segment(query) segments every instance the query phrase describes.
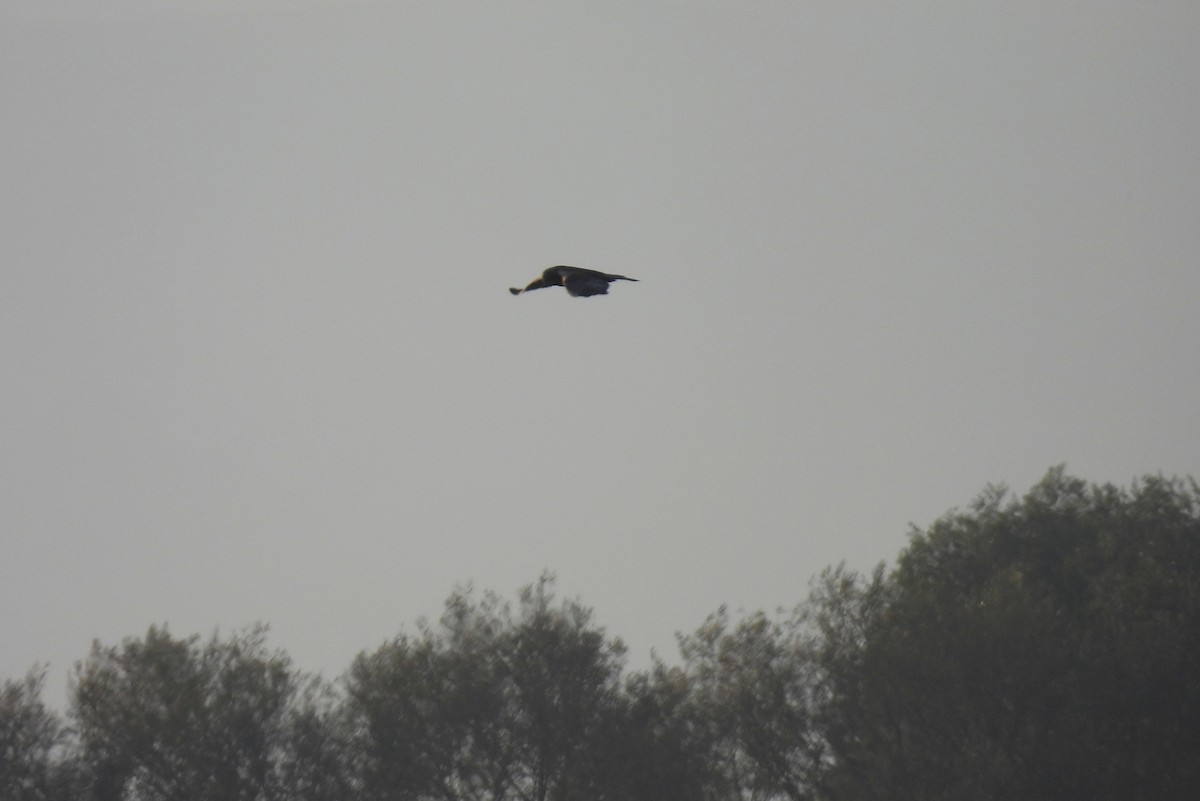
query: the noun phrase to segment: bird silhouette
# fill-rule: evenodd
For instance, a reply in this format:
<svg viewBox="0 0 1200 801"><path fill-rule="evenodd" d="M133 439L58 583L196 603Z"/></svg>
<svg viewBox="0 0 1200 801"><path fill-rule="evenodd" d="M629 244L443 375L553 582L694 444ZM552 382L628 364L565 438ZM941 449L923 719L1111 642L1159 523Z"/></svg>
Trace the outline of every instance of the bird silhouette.
<svg viewBox="0 0 1200 801"><path fill-rule="evenodd" d="M563 286L571 296L580 297L608 294L608 283L618 280L637 281L637 279L581 268L560 265L546 269L541 276L522 289L513 287L509 290L514 296L533 290L553 286Z"/></svg>

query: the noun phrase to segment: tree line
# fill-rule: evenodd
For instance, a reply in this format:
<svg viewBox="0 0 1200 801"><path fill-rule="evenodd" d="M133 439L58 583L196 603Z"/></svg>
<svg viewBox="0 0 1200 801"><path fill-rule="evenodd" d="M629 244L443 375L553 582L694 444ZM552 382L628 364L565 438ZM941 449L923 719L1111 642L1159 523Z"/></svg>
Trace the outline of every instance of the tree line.
<svg viewBox="0 0 1200 801"><path fill-rule="evenodd" d="M806 598L791 611L732 613L722 607L679 643L678 659L629 672L622 642L604 631L581 602L557 597L552 576L546 574L511 601L465 588L449 596L443 615L356 657L345 675L331 682L298 670L284 652L268 646L263 626L222 637L177 637L162 625L114 646L97 643L71 673L68 706L62 715L42 703L43 670L0 687L0 800L81 799L99 801L342 801L836 801L1005 799L1167 801L1200 798L1200 491L1195 482L1149 476L1127 488L1089 485L1055 467L1021 499L990 486L969 506L912 533L894 568L863 575L836 566L813 580Z"/></svg>

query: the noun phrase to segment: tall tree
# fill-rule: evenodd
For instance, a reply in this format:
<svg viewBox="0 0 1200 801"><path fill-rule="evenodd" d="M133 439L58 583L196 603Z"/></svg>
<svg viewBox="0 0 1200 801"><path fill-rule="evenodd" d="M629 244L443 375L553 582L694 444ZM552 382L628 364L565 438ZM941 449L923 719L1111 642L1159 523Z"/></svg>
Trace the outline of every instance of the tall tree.
<svg viewBox="0 0 1200 801"><path fill-rule="evenodd" d="M347 677L347 700L361 765L364 796L374 799L478 799L482 801L567 801L578 798L601 799L611 796L602 768L602 744L619 712L623 647L592 624L590 611L571 601L555 602L552 577L548 575L521 593L516 613L493 594L477 599L469 589L450 597L439 628L423 624L416 636L403 635L356 660Z"/></svg>
<svg viewBox="0 0 1200 801"><path fill-rule="evenodd" d="M1200 493L1195 485L1151 476L1127 490L1090 486L1057 468L1020 500L1010 499L1000 487L987 490L967 512L951 514L914 536L887 582L849 582L830 575L815 599L832 637L825 642L824 658L835 700L829 707L827 731L838 761L827 777L833 798L890 798L1186 799L1200 791L1200 641Z"/></svg>
<svg viewBox="0 0 1200 801"><path fill-rule="evenodd" d="M298 690L284 719L276 758L273 785L275 797L289 801L339 801L359 797L354 779L353 758L350 742L350 730L346 718L342 695L335 686L313 676L298 679Z"/></svg>
<svg viewBox="0 0 1200 801"><path fill-rule="evenodd" d="M803 801L812 798L825 758L825 742L815 724L816 702L816 666L806 620L798 616L776 621L760 611L733 622L723 607L692 635L679 638L692 714L705 734L702 746L712 767L706 795L715 799L785 799Z"/></svg>
<svg viewBox="0 0 1200 801"><path fill-rule="evenodd" d="M702 711L692 702L693 688L686 672L681 667L670 667L657 658L651 670L632 675L626 683L624 716L610 734L610 741L600 750L607 757L606 770L616 781L615 797L638 801L694 801L717 798L713 790L721 784L716 780L720 773L712 758L711 743Z"/></svg>
<svg viewBox="0 0 1200 801"><path fill-rule="evenodd" d="M41 692L44 685L45 671L34 669L21 680L6 680L0 687L0 799L7 801L43 801L56 798L68 798L69 785L64 772L67 766L60 761L56 752L64 742L66 733L59 717L41 701Z"/></svg>
<svg viewBox="0 0 1200 801"><path fill-rule="evenodd" d="M521 797L533 801L604 798L606 776L600 772L599 747L608 724L619 712L621 675L625 650L620 640L609 640L603 631L592 624L592 611L573 601L555 602L552 577L547 575L520 593L518 616L510 633L508 653L515 738L520 745L516 766L517 784Z"/></svg>
<svg viewBox="0 0 1200 801"><path fill-rule="evenodd" d="M96 801L217 799L253 801L269 797L284 729L284 716L295 691L296 681L286 656L265 650L265 629L258 627L223 640L215 636L204 646L196 638L176 639L163 627L151 627L143 639L128 639L115 648L94 644L90 656L76 667L73 675L70 713L79 741L79 756L90 783L90 794Z"/></svg>

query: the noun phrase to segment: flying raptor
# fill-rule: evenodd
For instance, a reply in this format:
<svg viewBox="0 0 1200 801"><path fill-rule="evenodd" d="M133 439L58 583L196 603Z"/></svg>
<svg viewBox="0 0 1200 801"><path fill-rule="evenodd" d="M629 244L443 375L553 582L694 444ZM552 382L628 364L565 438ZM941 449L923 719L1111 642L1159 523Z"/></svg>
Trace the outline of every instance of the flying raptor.
<svg viewBox="0 0 1200 801"><path fill-rule="evenodd" d="M608 283L618 280L636 281L638 279L581 268L560 265L546 269L541 276L530 283L524 289L510 288L510 292L515 295L537 289L553 286L563 286L571 296L580 297L608 294Z"/></svg>

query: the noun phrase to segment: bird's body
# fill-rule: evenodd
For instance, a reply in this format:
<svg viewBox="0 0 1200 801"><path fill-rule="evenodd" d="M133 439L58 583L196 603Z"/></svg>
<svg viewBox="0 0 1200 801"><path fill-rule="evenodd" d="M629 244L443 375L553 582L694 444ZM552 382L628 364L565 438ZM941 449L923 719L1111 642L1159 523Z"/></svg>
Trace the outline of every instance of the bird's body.
<svg viewBox="0 0 1200 801"><path fill-rule="evenodd" d="M523 288L510 288L511 294L518 295L531 290L554 286L563 286L571 296L584 297L608 293L608 283L618 280L637 281L637 279L581 268L560 265L546 269L541 276Z"/></svg>

